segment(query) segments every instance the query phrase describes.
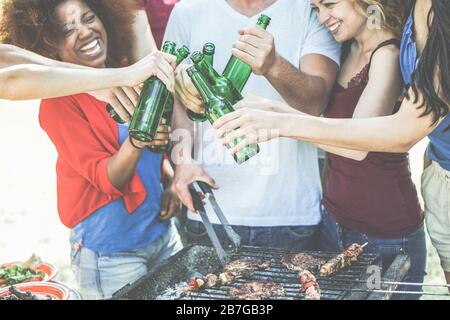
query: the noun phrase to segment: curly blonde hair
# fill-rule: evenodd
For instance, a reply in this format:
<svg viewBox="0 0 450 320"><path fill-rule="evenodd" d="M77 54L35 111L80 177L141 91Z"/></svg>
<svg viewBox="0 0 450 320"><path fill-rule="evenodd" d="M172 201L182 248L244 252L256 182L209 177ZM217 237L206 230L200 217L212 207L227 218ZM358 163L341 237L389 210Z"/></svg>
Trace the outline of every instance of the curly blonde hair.
<svg viewBox="0 0 450 320"><path fill-rule="evenodd" d="M402 32L407 15L406 8L404 0L352 0L354 3L357 10L364 16L369 17L371 13L369 11L370 8L373 8L378 11L381 17L381 22L384 29L389 31L393 33L397 39L401 38Z"/></svg>

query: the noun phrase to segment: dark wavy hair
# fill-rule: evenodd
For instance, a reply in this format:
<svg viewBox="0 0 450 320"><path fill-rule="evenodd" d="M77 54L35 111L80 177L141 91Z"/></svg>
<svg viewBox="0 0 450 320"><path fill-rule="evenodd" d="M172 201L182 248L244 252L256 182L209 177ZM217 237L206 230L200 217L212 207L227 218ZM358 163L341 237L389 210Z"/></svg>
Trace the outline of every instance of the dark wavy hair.
<svg viewBox="0 0 450 320"><path fill-rule="evenodd" d="M55 15L55 8L68 0L4 0L0 25L0 37L4 43L11 44L21 47L53 59L58 59L57 52L58 44L61 38L61 29ZM139 5L137 0L82 0L98 17L102 22L108 35L108 55L106 63L109 67L116 67L121 65L126 61L128 50L132 45L134 40L131 36L132 26L134 22Z"/></svg>
<svg viewBox="0 0 450 320"><path fill-rule="evenodd" d="M417 68L412 77L411 87L414 94L414 102L417 103L419 99L419 92L423 96L424 100L420 108L425 107L422 117L433 114L434 125L443 117L449 113L450 97L450 0L432 0L432 8L428 15L428 21L429 35ZM450 126L444 129L447 133L450 129ZM435 84L436 74L439 84Z"/></svg>

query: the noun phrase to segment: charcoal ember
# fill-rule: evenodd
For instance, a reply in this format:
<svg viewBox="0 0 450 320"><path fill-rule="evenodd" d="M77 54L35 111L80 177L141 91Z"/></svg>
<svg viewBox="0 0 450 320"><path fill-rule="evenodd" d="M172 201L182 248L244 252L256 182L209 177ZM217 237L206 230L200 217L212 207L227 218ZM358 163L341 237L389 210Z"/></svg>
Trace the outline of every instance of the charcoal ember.
<svg viewBox="0 0 450 320"><path fill-rule="evenodd" d="M206 282L205 286L207 287L205 288L211 288L216 287L219 283L219 277L217 275L213 274L208 274L205 278Z"/></svg>
<svg viewBox="0 0 450 320"><path fill-rule="evenodd" d="M282 257L281 262L286 268L292 271L299 272L306 270L310 270L317 271L321 268L319 267L327 261L323 258L315 257L306 253L299 253L294 255L286 255Z"/></svg>
<svg viewBox="0 0 450 320"><path fill-rule="evenodd" d="M239 286L229 289L229 295L232 299L247 300L260 300L269 299L275 297L285 296L285 291L281 284L273 282L259 282L255 281L253 282L249 282Z"/></svg>
<svg viewBox="0 0 450 320"><path fill-rule="evenodd" d="M233 274L235 278L239 278L251 275L254 271L259 270L265 270L269 268L272 262L253 258L243 258L236 260L232 261L225 266L225 271Z"/></svg>

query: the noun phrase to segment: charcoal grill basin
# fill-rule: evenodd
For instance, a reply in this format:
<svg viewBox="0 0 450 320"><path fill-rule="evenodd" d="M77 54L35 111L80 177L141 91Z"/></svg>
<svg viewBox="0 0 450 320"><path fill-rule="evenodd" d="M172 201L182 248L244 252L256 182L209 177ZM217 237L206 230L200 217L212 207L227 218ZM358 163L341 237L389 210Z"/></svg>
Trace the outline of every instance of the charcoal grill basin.
<svg viewBox="0 0 450 320"><path fill-rule="evenodd" d="M132 284L127 285L114 294L113 299L131 299L154 300L166 290L176 284L184 282L198 274L206 274L212 272L217 272L222 268L220 262L215 253L213 248L205 246L193 245L185 248L164 262L152 273L146 275Z"/></svg>
<svg viewBox="0 0 450 320"><path fill-rule="evenodd" d="M186 282L199 274L204 275L211 273L219 274L223 269L212 247L200 245L192 245L185 248L174 256L163 262L154 273L146 275L132 284L126 286L114 294L113 299L130 300L178 300L182 299L195 300L229 300L228 292L231 286L223 286L204 290L198 293L194 293L189 296L182 294L182 288L186 287ZM344 269L329 277L324 278L318 277L318 281L322 291L322 299L327 300L360 300L367 299L370 293L366 290L367 267L375 265L380 266L381 260L379 255L364 253L351 267ZM304 300L304 295L299 292L298 273L287 270L281 263L281 256L288 254L294 254L299 252L276 249L249 247L243 246L233 258L251 257L271 261L271 267L263 271L256 271L252 276L235 281L232 286L236 286L252 280L271 281L281 283L286 291L286 296L271 298L275 300ZM326 259L333 257L337 253L313 252L308 252L309 254ZM313 272L318 270L309 270Z"/></svg>

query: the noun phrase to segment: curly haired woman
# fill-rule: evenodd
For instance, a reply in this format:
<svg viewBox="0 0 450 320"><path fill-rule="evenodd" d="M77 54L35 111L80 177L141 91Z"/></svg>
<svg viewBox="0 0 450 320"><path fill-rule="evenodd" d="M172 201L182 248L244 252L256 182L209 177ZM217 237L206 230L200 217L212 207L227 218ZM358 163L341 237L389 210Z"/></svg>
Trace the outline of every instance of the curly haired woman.
<svg viewBox="0 0 450 320"><path fill-rule="evenodd" d="M169 128L163 124L155 141L151 143L142 143L128 137L128 125L119 125L109 118L104 104L86 93L58 98L42 100L39 117L40 123L54 144L58 152L57 170L58 188L58 211L63 224L71 229L72 263L78 284L85 298L92 299L110 298L118 289L150 272L163 260L180 250L182 246L179 235L171 222L159 218L162 202L171 204L171 210L177 206L177 198L169 191L164 192L161 183L161 156L144 149L148 145L165 143L168 138ZM125 49L131 45L128 36L136 14L136 1L86 0L13 0L5 2L4 14L10 42L51 58L92 68L119 67L127 58ZM155 74L167 83L173 81L174 58L156 51L153 55Z"/></svg>
<svg viewBox="0 0 450 320"><path fill-rule="evenodd" d="M109 103L123 119L128 119L133 110L138 94L139 88L135 87L154 74L156 70L153 55L149 54L155 47L152 39L146 40L151 37L150 32L136 32L144 29L148 25L145 12L139 12L135 22L135 35L140 36L134 43L148 43L144 46L135 46L129 48L130 61L132 65L121 68L105 68L101 70L63 62L47 58L43 56L10 44L8 25L10 26L13 18L10 14L11 10L7 10L0 21L0 72L0 98L11 100L24 100L55 97L84 92L89 92L96 97ZM83 77L83 82L78 81ZM10 5L6 1L6 6Z"/></svg>

